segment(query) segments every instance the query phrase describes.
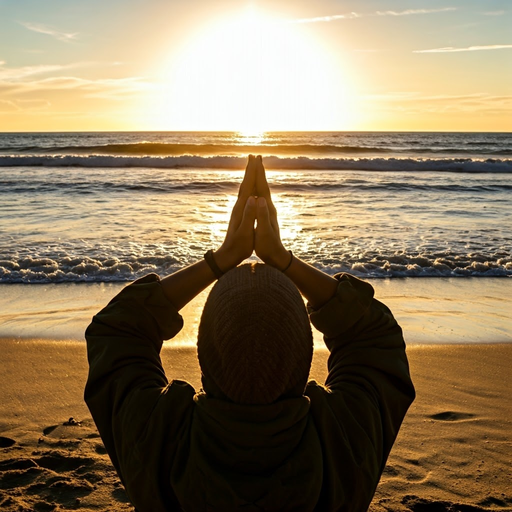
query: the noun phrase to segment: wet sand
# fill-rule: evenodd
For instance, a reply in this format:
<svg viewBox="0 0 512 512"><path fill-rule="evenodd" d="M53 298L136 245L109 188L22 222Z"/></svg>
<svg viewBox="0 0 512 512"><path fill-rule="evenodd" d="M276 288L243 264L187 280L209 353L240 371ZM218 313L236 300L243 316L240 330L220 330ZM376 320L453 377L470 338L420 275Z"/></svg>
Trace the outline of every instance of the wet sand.
<svg viewBox="0 0 512 512"><path fill-rule="evenodd" d="M457 345L411 345L408 349L411 371L417 391L417 398L405 420L370 508L372 512L396 511L433 512L475 512L489 510L512 510L512 396L511 392L512 344L472 344ZM80 342L19 339L0 339L2 361L0 371L0 509L8 511L28 511L73 509L115 511L132 510L100 439L82 398L87 372L85 344ZM164 346L162 357L168 377L188 380L197 388L199 384L199 371L194 348L177 347ZM321 381L325 378L326 350L315 351L311 377Z"/></svg>
<svg viewBox="0 0 512 512"><path fill-rule="evenodd" d="M393 279L371 279L367 281L375 288L376 297L389 307L404 330L407 343L425 343L430 344L508 342L512 343L512 278L397 278ZM84 340L84 332L92 316L109 302L127 283L56 283L28 285L22 284L0 285L0 338L42 338L54 340ZM181 312L185 320L184 328L168 345L194 347L201 313L209 288L190 302ZM314 329L315 347L325 348L321 334Z"/></svg>

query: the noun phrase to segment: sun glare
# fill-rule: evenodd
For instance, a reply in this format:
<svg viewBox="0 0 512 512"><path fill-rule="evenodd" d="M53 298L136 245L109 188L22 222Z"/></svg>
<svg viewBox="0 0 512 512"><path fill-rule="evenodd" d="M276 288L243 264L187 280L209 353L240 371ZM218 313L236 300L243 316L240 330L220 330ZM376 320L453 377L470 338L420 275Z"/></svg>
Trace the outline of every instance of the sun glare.
<svg viewBox="0 0 512 512"><path fill-rule="evenodd" d="M237 15L214 22L193 36L163 68L161 93L157 95L152 111L153 122L159 129L222 130L236 130L248 136L271 130L313 130L332 125L340 111L346 124L350 121L349 92L346 86L340 87L339 71L328 53L300 26L277 20L252 9Z"/></svg>

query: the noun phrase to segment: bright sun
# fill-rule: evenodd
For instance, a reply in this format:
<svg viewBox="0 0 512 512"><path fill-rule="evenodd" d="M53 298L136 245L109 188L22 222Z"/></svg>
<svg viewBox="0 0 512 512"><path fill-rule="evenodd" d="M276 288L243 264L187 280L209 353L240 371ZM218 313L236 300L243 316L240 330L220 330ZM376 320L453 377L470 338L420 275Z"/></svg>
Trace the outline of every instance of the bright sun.
<svg viewBox="0 0 512 512"><path fill-rule="evenodd" d="M153 122L160 129L209 130L233 130L250 133L273 130L322 130L332 126L349 124L351 120L349 91L346 83L341 83L339 67L329 53L319 46L312 36L295 24L271 19L253 9L213 24L191 38L163 70L161 93L156 95L152 112Z"/></svg>

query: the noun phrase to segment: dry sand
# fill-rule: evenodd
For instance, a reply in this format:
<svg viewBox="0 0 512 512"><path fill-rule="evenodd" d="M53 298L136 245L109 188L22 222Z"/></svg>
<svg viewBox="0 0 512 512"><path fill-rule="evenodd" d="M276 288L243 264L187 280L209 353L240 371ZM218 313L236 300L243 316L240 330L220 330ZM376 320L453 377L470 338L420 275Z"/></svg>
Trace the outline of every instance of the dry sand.
<svg viewBox="0 0 512 512"><path fill-rule="evenodd" d="M488 510L512 510L512 403L511 392L512 344L472 345L447 345L411 346L408 351L417 398L406 418L371 506L371 512L395 511L434 512L472 512ZM98 435L82 398L87 369L84 343L4 339L0 343L1 360L0 379L0 509L8 511L41 511L70 509L115 511L132 510ZM199 372L194 349L165 347L162 356L168 377L188 380L198 388ZM325 377L326 351L317 350L311 377L321 380Z"/></svg>

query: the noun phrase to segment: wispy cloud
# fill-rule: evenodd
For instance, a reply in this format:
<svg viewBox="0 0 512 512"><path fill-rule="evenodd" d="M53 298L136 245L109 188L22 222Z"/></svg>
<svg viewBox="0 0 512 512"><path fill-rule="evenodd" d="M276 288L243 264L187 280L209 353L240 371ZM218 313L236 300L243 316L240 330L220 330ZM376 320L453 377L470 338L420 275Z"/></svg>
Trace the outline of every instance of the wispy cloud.
<svg viewBox="0 0 512 512"><path fill-rule="evenodd" d="M47 78L31 84L31 89L46 90L74 90L81 91L85 97L92 98L99 98L115 100L122 100L129 96L135 95L152 87L141 77L128 77L113 79L105 78L92 80L69 76L67 77L61 77Z"/></svg>
<svg viewBox="0 0 512 512"><path fill-rule="evenodd" d="M397 111L417 114L432 113L450 113L473 112L480 112L488 114L495 113L512 112L512 95L492 95L485 93L477 93L462 95L424 95L418 92L394 92L386 94L367 95L363 98L368 102L372 102L372 108L384 111Z"/></svg>
<svg viewBox="0 0 512 512"><path fill-rule="evenodd" d="M15 102L8 100L4 100L0 99L0 112L6 112L17 111L21 109L16 105L16 103Z"/></svg>
<svg viewBox="0 0 512 512"><path fill-rule="evenodd" d="M380 94L366 95L363 97L368 100L384 100L390 102L403 102L407 101L414 102L429 102L436 101L440 102L445 101L465 101L463 102L472 101L512 101L512 96L504 96L492 95L485 93L476 93L459 95L451 94L447 94L425 95L419 92L413 92L393 92Z"/></svg>
<svg viewBox="0 0 512 512"><path fill-rule="evenodd" d="M289 23L294 23L298 24L305 23L328 22L333 21L344 19L350 19L362 17L358 13L352 12L353 13L334 15L321 17L307 18L302 19L290 20Z"/></svg>
<svg viewBox="0 0 512 512"><path fill-rule="evenodd" d="M427 14L454 11L458 9L454 7L445 7L447 8L427 9L411 9L403 11L377 11L374 15L381 16L404 16L422 14Z"/></svg>
<svg viewBox="0 0 512 512"><path fill-rule="evenodd" d="M369 48L365 49L361 48L357 48L352 50L355 52L364 53L379 53L387 50L381 48L380 49L374 48Z"/></svg>
<svg viewBox="0 0 512 512"><path fill-rule="evenodd" d="M499 10L495 11L491 11L483 12L482 14L486 16L499 16L505 14L505 10Z"/></svg>
<svg viewBox="0 0 512 512"><path fill-rule="evenodd" d="M71 75L70 70L93 66L96 68L115 65L121 65L121 63L95 62L76 62L63 65L55 64L42 64L33 66L9 67L4 61L0 61L0 97L3 97L3 109L20 110L39 108L46 108L46 100L60 105L67 98L74 98L107 99L111 101L122 101L131 99L153 88L153 84L143 77L135 76L128 76L117 78L83 78Z"/></svg>
<svg viewBox="0 0 512 512"><path fill-rule="evenodd" d="M444 7L446 8L428 9L410 9L402 11L377 11L369 13L364 13L352 12L344 14L330 15L332 16L317 17L291 20L290 23L307 23L328 22L346 19L351 19L367 17L384 16L403 16L427 14L452 11L454 11L458 8L452 7Z"/></svg>
<svg viewBox="0 0 512 512"><path fill-rule="evenodd" d="M81 64L73 64L65 66L63 65L44 65L26 66L14 68L10 68L4 67L6 61L0 61L0 81L18 81L34 75L50 73L56 72L75 67L77 67Z"/></svg>
<svg viewBox="0 0 512 512"><path fill-rule="evenodd" d="M76 39L79 33L71 33L59 31L45 25L35 23L27 22L21 22L19 23L28 30L47 35L53 37L59 41L68 42L72 41Z"/></svg>
<svg viewBox="0 0 512 512"><path fill-rule="evenodd" d="M57 93L61 98L67 94L78 94L83 98L106 99L120 101L128 99L155 87L141 77L128 77L112 79L108 78L94 79L85 79L72 76L63 76L61 77L52 77L28 81L0 81L0 95L3 94L5 98L26 98L35 95L39 98L49 95L53 98Z"/></svg>
<svg viewBox="0 0 512 512"><path fill-rule="evenodd" d="M43 64L30 66L14 67L7 67L5 61L0 61L0 81L9 82L22 82L29 81L35 75L40 75L61 73L68 70L89 67L94 67L98 68L102 67L121 66L121 62L111 62L81 61L63 65L59 64Z"/></svg>
<svg viewBox="0 0 512 512"><path fill-rule="evenodd" d="M21 111L28 112L38 111L40 110L47 109L52 105L49 101L41 99L17 99L13 100L0 100L0 112L14 112L12 111L21 112Z"/></svg>
<svg viewBox="0 0 512 512"><path fill-rule="evenodd" d="M432 49L420 50L414 50L413 53L449 53L462 52L483 51L492 50L507 49L512 48L512 44L507 44L503 45L495 45L475 46L463 47L459 48L453 47L444 47Z"/></svg>

